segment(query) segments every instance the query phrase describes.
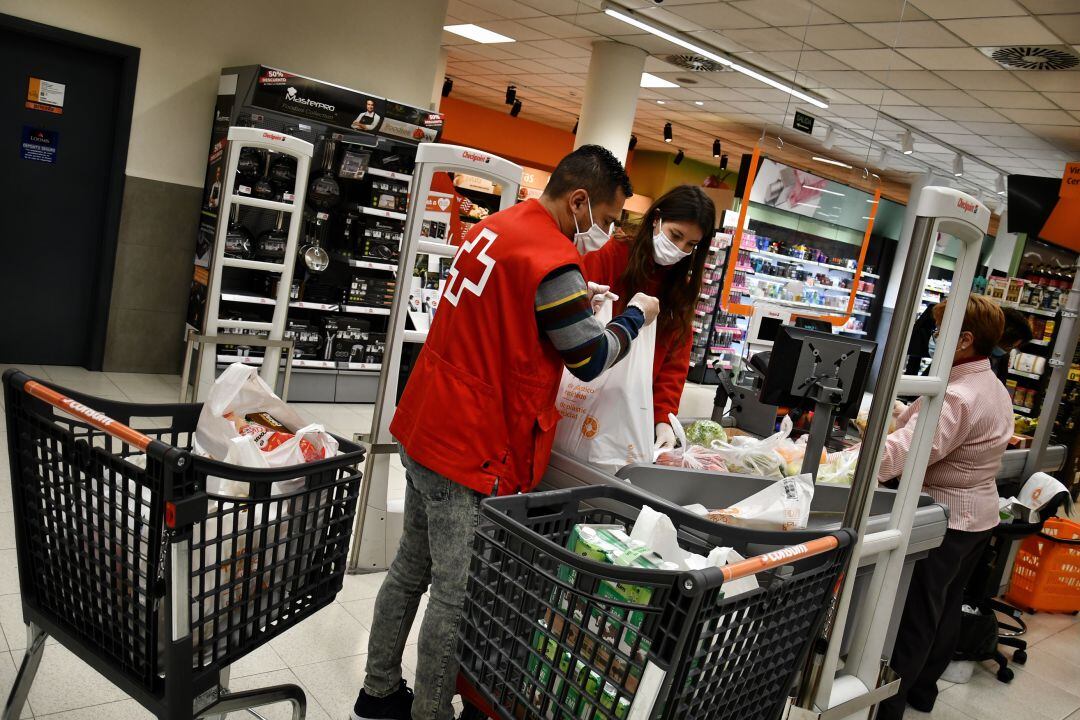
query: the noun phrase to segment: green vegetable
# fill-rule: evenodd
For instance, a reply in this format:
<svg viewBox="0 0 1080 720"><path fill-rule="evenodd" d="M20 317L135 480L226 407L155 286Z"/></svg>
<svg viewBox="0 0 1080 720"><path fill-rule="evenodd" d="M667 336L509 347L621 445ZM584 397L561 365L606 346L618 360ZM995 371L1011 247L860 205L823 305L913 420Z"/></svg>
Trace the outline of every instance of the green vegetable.
<svg viewBox="0 0 1080 720"><path fill-rule="evenodd" d="M714 439L723 442L727 442L727 435L723 428L719 423L709 420L700 420L691 424L686 430L687 441L693 445L699 445L705 447L709 447Z"/></svg>

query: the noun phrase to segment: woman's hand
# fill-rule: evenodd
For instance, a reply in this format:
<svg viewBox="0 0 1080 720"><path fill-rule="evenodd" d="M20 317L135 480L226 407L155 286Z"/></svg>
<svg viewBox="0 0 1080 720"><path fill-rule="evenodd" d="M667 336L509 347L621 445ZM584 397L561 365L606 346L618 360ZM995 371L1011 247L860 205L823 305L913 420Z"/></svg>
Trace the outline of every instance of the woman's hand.
<svg viewBox="0 0 1080 720"><path fill-rule="evenodd" d="M668 423L661 422L656 424L655 429L655 433L656 441L653 450L674 449L676 444L676 438L672 426Z"/></svg>

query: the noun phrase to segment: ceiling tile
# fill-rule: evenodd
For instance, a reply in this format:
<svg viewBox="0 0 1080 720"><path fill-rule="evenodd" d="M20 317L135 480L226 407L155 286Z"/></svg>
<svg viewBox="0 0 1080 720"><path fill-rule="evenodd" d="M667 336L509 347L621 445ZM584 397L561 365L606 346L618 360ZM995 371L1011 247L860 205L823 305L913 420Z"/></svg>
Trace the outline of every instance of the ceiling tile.
<svg viewBox="0 0 1080 720"><path fill-rule="evenodd" d="M1065 13L1075 10L1077 6L1075 0L1019 0L1031 12L1037 14Z"/></svg>
<svg viewBox="0 0 1080 720"><path fill-rule="evenodd" d="M578 14L561 16L562 20L581 27L590 31L612 37L638 34L641 30L610 17L603 13L582 13Z"/></svg>
<svg viewBox="0 0 1080 720"><path fill-rule="evenodd" d="M1080 92L1070 93L1058 93L1045 93L1046 97L1060 107L1067 110L1076 111L1080 111ZM1076 89L1080 90L1080 84L1079 82Z"/></svg>
<svg viewBox="0 0 1080 720"><path fill-rule="evenodd" d="M884 87L881 83L860 72L853 71L811 71L804 73L809 77L827 87L840 90L856 88L862 89Z"/></svg>
<svg viewBox="0 0 1080 720"><path fill-rule="evenodd" d="M468 0L467 4L492 13L500 17L510 19L529 17L534 17L544 14L535 8L514 0Z"/></svg>
<svg viewBox="0 0 1080 720"><path fill-rule="evenodd" d="M896 48L911 47L959 47L967 44L934 21L907 21L899 22L865 23L857 25L860 29L876 38L888 46Z"/></svg>
<svg viewBox="0 0 1080 720"><path fill-rule="evenodd" d="M881 108L882 112L889 116L902 120L945 120L946 118L926 107L915 105L909 106L884 106Z"/></svg>
<svg viewBox="0 0 1080 720"><path fill-rule="evenodd" d="M504 64L509 68L513 68L508 72L520 71L530 73L544 73L550 71L550 67L538 60L530 59L505 60Z"/></svg>
<svg viewBox="0 0 1080 720"><path fill-rule="evenodd" d="M1013 0L910 0L911 3L934 19L972 18L1021 15L1026 15L1025 9Z"/></svg>
<svg viewBox="0 0 1080 720"><path fill-rule="evenodd" d="M464 23L477 23L486 21L499 19L501 16L497 13L490 12L475 5L466 3L461 0L449 0L447 11L447 16L451 17Z"/></svg>
<svg viewBox="0 0 1080 720"><path fill-rule="evenodd" d="M1080 83L1080 72L1073 70L1071 71L1017 71L1015 76L1034 89L1042 91L1071 92L1075 91Z"/></svg>
<svg viewBox="0 0 1080 720"><path fill-rule="evenodd" d="M585 37L595 35L594 32L571 22L555 17L541 17L520 19L520 24L544 33L548 36L558 38Z"/></svg>
<svg viewBox="0 0 1080 720"><path fill-rule="evenodd" d="M835 116L853 118L875 118L879 115L875 108L874 108L861 103L857 104L831 104L828 111Z"/></svg>
<svg viewBox="0 0 1080 720"><path fill-rule="evenodd" d="M873 108L876 108L882 105L893 105L900 106L915 105L920 104L906 96L891 90L875 89L847 89L843 93L857 102L863 103Z"/></svg>
<svg viewBox="0 0 1080 720"><path fill-rule="evenodd" d="M543 62L550 67L563 72L572 73L587 73L589 64L589 58L546 58Z"/></svg>
<svg viewBox="0 0 1080 720"><path fill-rule="evenodd" d="M531 28L513 20L493 20L482 23L484 28L512 38L518 41L525 41L550 39L549 35L533 28Z"/></svg>
<svg viewBox="0 0 1080 720"><path fill-rule="evenodd" d="M1036 134L1057 146L1068 150L1072 153L1080 153L1080 133L1075 125L1071 126L1037 125L1027 126Z"/></svg>
<svg viewBox="0 0 1080 720"><path fill-rule="evenodd" d="M952 85L931 72L924 70L902 71L887 70L883 71L867 71L867 75L880 81L886 86L899 90L920 89L951 89Z"/></svg>
<svg viewBox="0 0 1080 720"><path fill-rule="evenodd" d="M1074 12L1070 14L1048 15L1040 16L1039 20L1046 24L1054 33L1067 43L1080 43L1080 13ZM1080 7L1080 3L1073 2L1072 7L1074 11Z"/></svg>
<svg viewBox="0 0 1080 720"><path fill-rule="evenodd" d="M751 98L738 89L724 87L716 88L700 88L699 92L704 95L718 101L747 100Z"/></svg>
<svg viewBox="0 0 1080 720"><path fill-rule="evenodd" d="M742 29L768 26L765 21L741 11L723 2L710 2L699 4L670 7L671 12L679 15L703 28L714 30Z"/></svg>
<svg viewBox="0 0 1080 720"><path fill-rule="evenodd" d="M1006 108L1019 109L1054 109L1054 105L1041 94L1033 92L975 90L970 93L978 98L987 105L996 109Z"/></svg>
<svg viewBox="0 0 1080 720"><path fill-rule="evenodd" d="M880 48L884 45L878 40L851 25L842 23L840 24L787 27L781 28L793 37L818 49L826 50Z"/></svg>
<svg viewBox="0 0 1080 720"><path fill-rule="evenodd" d="M738 0L730 3L732 7L758 18L771 26L840 23L840 19L812 4L807 0Z"/></svg>
<svg viewBox="0 0 1080 720"><path fill-rule="evenodd" d="M1029 87L1017 78L1031 74L1020 71L1008 71L1002 68L996 70L972 71L956 70L958 71L942 70L938 71L937 75L963 90L1026 91Z"/></svg>
<svg viewBox="0 0 1080 720"><path fill-rule="evenodd" d="M1025 44L1058 44L1060 40L1033 16L1023 17L991 18L982 18L941 21L942 25L974 46L987 46Z"/></svg>
<svg viewBox="0 0 1080 720"><path fill-rule="evenodd" d="M850 67L825 53L814 50L805 50L803 51L787 51L770 53L770 57L790 67L801 71L814 70L848 70Z"/></svg>
<svg viewBox="0 0 1080 720"><path fill-rule="evenodd" d="M1028 131L1013 123L963 122L964 127L972 132L986 136L997 144L1001 144L996 138L1005 137L1027 136L1031 134Z"/></svg>
<svg viewBox="0 0 1080 720"><path fill-rule="evenodd" d="M993 70L1001 67L974 48L913 48L899 51L912 60L927 69L936 70Z"/></svg>
<svg viewBox="0 0 1080 720"><path fill-rule="evenodd" d="M944 106L935 109L942 114L951 119L960 122L970 121L975 122L1008 122L1008 119L991 109L986 107L956 107Z"/></svg>
<svg viewBox="0 0 1080 720"><path fill-rule="evenodd" d="M1067 111L1059 110L1010 109L1000 109L1001 113L1015 122L1027 124L1045 125L1067 125L1074 121Z"/></svg>
<svg viewBox="0 0 1080 720"><path fill-rule="evenodd" d="M757 29L741 29L725 30L722 34L745 46L752 51L762 52L792 50L799 50L803 47L801 42L782 31L776 28L759 28Z"/></svg>
<svg viewBox="0 0 1080 720"><path fill-rule="evenodd" d="M956 90L909 90L904 94L924 105L934 107L950 106L965 107L981 107L982 103L964 92Z"/></svg>
<svg viewBox="0 0 1080 720"><path fill-rule="evenodd" d="M871 49L867 50L838 50L828 52L831 56L854 67L864 70L915 70L919 69L917 65L890 49Z"/></svg>
<svg viewBox="0 0 1080 720"><path fill-rule="evenodd" d="M935 120L931 119L927 120L917 119L912 119L911 124L923 130L928 133L962 133L966 130L964 126L955 122L947 120ZM896 114L886 109L891 116Z"/></svg>
<svg viewBox="0 0 1080 720"><path fill-rule="evenodd" d="M927 16L904 0L815 0L817 5L841 17L846 21L854 23L863 22L878 22L920 20Z"/></svg>
<svg viewBox="0 0 1080 720"><path fill-rule="evenodd" d="M1028 136L1024 137L1018 137L1004 138L1000 144L1003 147L1016 150L1029 150L1047 149L1047 143L1040 138ZM1030 160L1030 154L1025 153L1024 157Z"/></svg>

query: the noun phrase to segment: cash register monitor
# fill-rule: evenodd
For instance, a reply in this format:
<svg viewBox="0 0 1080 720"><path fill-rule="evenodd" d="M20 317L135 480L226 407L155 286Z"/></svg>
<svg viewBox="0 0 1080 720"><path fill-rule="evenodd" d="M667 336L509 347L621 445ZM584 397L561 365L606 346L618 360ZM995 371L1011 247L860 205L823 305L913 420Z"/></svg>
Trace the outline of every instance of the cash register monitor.
<svg viewBox="0 0 1080 720"><path fill-rule="evenodd" d="M776 331L767 372L762 385L759 398L762 403L779 406L798 407L812 403L812 391L816 383L814 378L831 379L830 385L838 386L842 394L834 415L836 419L853 418L858 414L878 344L874 341L838 336L831 333L784 325Z"/></svg>

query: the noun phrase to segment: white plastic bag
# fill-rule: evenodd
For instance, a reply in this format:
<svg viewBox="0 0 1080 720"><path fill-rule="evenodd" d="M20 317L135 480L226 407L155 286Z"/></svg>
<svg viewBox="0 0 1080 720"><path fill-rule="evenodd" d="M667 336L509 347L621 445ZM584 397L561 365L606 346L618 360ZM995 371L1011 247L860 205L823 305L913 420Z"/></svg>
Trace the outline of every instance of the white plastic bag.
<svg viewBox="0 0 1080 720"><path fill-rule="evenodd" d="M262 379L254 367L235 363L227 368L215 382L203 406L197 426L194 443L194 452L231 464L259 468L283 467L303 464L305 460L301 447L301 442L309 442L329 458L337 453L337 441L319 424L306 424L302 417L279 398ZM240 433L226 415L243 417L249 413L268 413L284 425L295 437L267 452L260 450L252 438ZM242 498L248 496L247 483L208 476L206 490L212 494ZM274 483L272 495L288 494L304 486L304 478Z"/></svg>
<svg viewBox="0 0 1080 720"><path fill-rule="evenodd" d="M727 466L716 450L689 442L682 424L674 414L669 414L668 418L677 439L680 443L679 447L670 449L666 448L655 450L654 464L717 472L727 472Z"/></svg>
<svg viewBox="0 0 1080 720"><path fill-rule="evenodd" d="M719 451L727 466L729 472L763 476L778 479L784 478L785 459L776 449L791 435L792 423L789 417L785 416L777 433L764 439L758 439L743 435L732 437L728 443L717 440L712 442L712 449Z"/></svg>
<svg viewBox="0 0 1080 720"><path fill-rule="evenodd" d="M784 530L803 529L807 526L814 489L813 476L808 473L785 478L770 485L757 493L730 507L711 511L708 517L717 522L749 528L767 530Z"/></svg>
<svg viewBox="0 0 1080 720"><path fill-rule="evenodd" d="M612 474L625 465L652 461L653 436L654 432L652 386L656 322L642 328L626 356L612 368L593 381L582 382L565 369L556 405L563 418L557 426L554 446L562 452L591 464ZM595 316L605 325L611 318L611 303L607 302Z"/></svg>

